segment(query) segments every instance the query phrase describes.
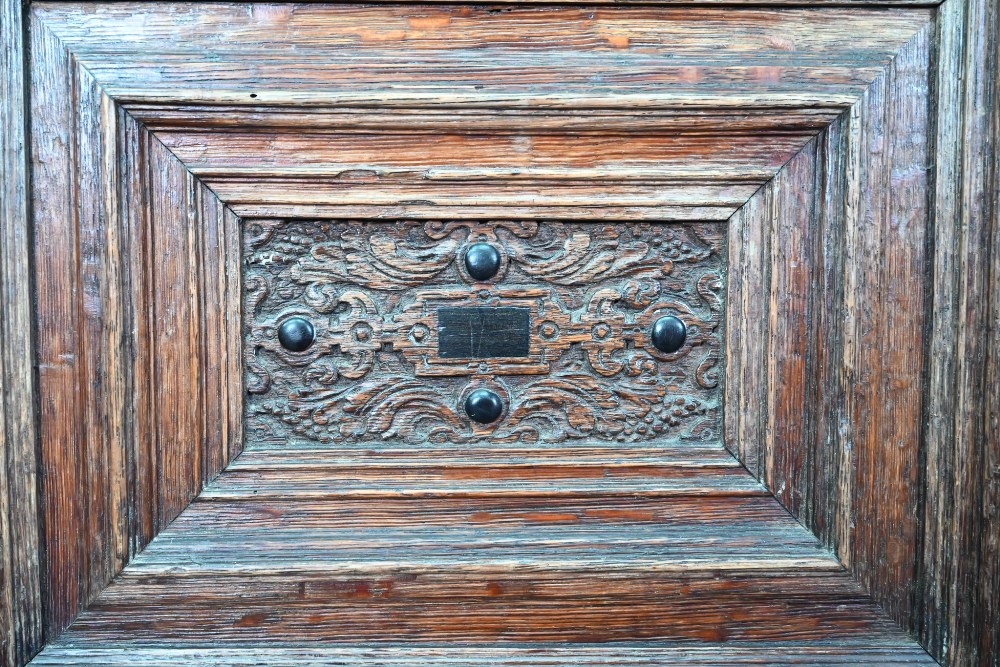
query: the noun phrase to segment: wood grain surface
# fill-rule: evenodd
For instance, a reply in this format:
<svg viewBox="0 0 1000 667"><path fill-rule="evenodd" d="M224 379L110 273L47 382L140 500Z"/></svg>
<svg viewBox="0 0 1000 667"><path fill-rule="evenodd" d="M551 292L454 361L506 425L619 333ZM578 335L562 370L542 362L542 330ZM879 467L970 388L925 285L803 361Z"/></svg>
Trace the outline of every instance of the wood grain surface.
<svg viewBox="0 0 1000 667"><path fill-rule="evenodd" d="M252 446L292 449L314 442L346 444L368 451L389 443L421 449L430 444L487 448L525 442L540 448L569 440L596 443L714 443L721 441L720 368L724 230L720 225L578 224L554 222L442 220L385 223L274 220L248 223L244 237L246 420ZM523 314L524 351L479 356L443 354L442 313L513 309ZM466 394L483 387L501 397L502 415L490 425L473 423L462 407ZM316 339L306 351L289 351L279 341L279 328L292 316L311 322ZM485 243L497 253L497 274L488 280L475 280L465 266L468 250ZM686 335L677 350L661 351L652 344L653 324L666 316L681 320Z"/></svg>
<svg viewBox="0 0 1000 667"><path fill-rule="evenodd" d="M21 665L41 647L43 622L38 499L36 386L32 363L33 314L31 285L26 277L30 274L31 226L29 222L25 107L26 97L23 4L18 0L0 1L0 173L0 665Z"/></svg>
<svg viewBox="0 0 1000 667"><path fill-rule="evenodd" d="M42 488L45 538L47 626L55 634L163 527L169 523L237 451L240 441L240 391L226 379L239 373L239 257L235 217L152 136L112 103L85 69L77 69L59 42L43 29L33 32L36 59L46 64L33 70L34 253L39 335L37 353L39 373Z"/></svg>
<svg viewBox="0 0 1000 667"><path fill-rule="evenodd" d="M479 664L934 664L911 637L918 637L941 664L986 667L1000 665L997 407L1000 403L1000 240L997 147L998 0L866 2L654 2L661 6L311 4L31 2L30 62L23 61L21 3L3 0L3 204L0 297L2 584L3 665L20 667L46 639L38 665ZM360 226L447 219L636 230L644 222L718 229L726 276L724 428L712 442L511 442L485 449L472 442L287 443L243 433L241 233L260 222L292 228L294 220L341 220ZM25 64L30 88L30 157L19 147ZM38 386L28 367L33 298ZM38 461L41 504L31 507Z"/></svg>
<svg viewBox="0 0 1000 667"><path fill-rule="evenodd" d="M933 269L925 327L929 353L921 487L924 536L919 557L919 616L914 625L931 652L956 665L996 665L1000 657L1000 413L997 400L1000 374L1000 318L996 303L1000 292L1000 166L997 161L1000 142L1000 84L995 73L1000 65L1000 2L977 0L966 3L950 2L943 6L937 23L938 61L935 83L940 95L937 105L935 183L933 195Z"/></svg>
<svg viewBox="0 0 1000 667"><path fill-rule="evenodd" d="M582 644L538 643L511 647L486 644L436 646L388 644L364 647L267 647L169 648L154 646L110 645L89 649L60 644L47 649L31 664L43 667L88 667L98 664L108 667L182 667L200 662L220 667L292 667L307 663L314 667L338 667L354 664L375 667L425 667L444 665L520 667L553 667L567 665L590 667L616 665L642 667L661 667L665 665L697 665L703 667L725 665L769 665L776 667L807 665L830 667L861 665L899 666L936 664L910 642L888 638L875 642L840 641L807 643L792 646L785 644L699 644L632 643Z"/></svg>
<svg viewBox="0 0 1000 667"><path fill-rule="evenodd" d="M243 217L441 218L443 214L468 218L539 218L725 221L811 137L857 99L897 51L931 16L923 9L697 9L613 9L508 7L495 10L467 7L214 5L210 14L185 6L172 12L159 5L37 5L36 16L102 84L104 90L148 126L193 173Z"/></svg>
<svg viewBox="0 0 1000 667"><path fill-rule="evenodd" d="M739 308L731 308L730 369L730 444L788 508L821 535L891 613L907 625L913 622L919 537L920 432L923 424L924 277L929 272L927 250L929 136L927 84L931 33L924 31L905 47L855 106L808 145L733 220L733 234L746 241L730 244L732 261L745 269L729 273ZM769 301L754 298L763 290Z"/></svg>
<svg viewBox="0 0 1000 667"><path fill-rule="evenodd" d="M772 498L755 491L745 496L658 499L610 498L600 492L522 499L515 490L494 498L460 497L444 489L433 497L360 503L355 498L240 500L198 500L149 546L72 626L65 638L79 643L127 641L138 636L152 642L357 642L405 638L422 641L601 641L651 638L696 641L826 640L871 633L876 639L893 628L827 551Z"/></svg>
<svg viewBox="0 0 1000 667"><path fill-rule="evenodd" d="M853 109L818 136L731 220L739 244L730 243L730 289L727 418L729 448L799 517L830 545L884 606L948 665L996 665L996 639L995 603L1000 587L993 558L998 540L994 499L997 437L989 409L995 325L989 303L997 281L991 265L997 236L995 152L985 146L996 137L995 78L990 76L996 56L996 3L947 3L934 28L906 46ZM941 97L928 101L925 85L932 43L940 45L931 83ZM768 303L752 297L761 291L771 295Z"/></svg>

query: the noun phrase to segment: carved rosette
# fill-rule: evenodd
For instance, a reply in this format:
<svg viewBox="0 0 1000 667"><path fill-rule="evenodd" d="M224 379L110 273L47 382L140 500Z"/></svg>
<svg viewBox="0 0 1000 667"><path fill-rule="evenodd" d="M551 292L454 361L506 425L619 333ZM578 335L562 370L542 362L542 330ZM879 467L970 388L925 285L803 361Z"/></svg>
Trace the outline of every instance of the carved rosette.
<svg viewBox="0 0 1000 667"><path fill-rule="evenodd" d="M388 443L646 442L721 441L719 370L723 283L720 225L590 224L515 222L313 222L255 221L245 227L245 356L248 427L257 439L306 445L311 442L357 445ZM438 309L472 307L518 307L529 311L528 352L520 357L454 358L439 354ZM501 253L499 272L489 282L476 282L464 269L464 249L477 241L493 244ZM506 408L497 422L483 426L467 419L462 407L466 394L485 387L500 395ZM316 343L304 352L288 352L277 342L278 325L293 315L304 317L314 324ZM687 324L687 338L682 348L668 355L651 346L650 332L656 319L670 314Z"/></svg>

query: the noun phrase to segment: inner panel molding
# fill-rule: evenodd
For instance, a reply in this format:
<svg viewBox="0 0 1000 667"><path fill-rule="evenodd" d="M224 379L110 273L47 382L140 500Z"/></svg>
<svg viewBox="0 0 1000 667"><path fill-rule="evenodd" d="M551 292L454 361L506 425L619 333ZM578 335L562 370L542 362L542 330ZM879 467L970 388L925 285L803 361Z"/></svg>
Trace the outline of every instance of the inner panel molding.
<svg viewBox="0 0 1000 667"><path fill-rule="evenodd" d="M0 666L40 665L403 664L528 662L585 664L761 663L934 664L913 638L949 667L993 664L1000 644L997 469L1000 341L990 324L1000 312L997 174L1000 0L663 1L670 7L458 4L29 2L1 0L0 98L1 209L1 289L0 438L12 453L0 472L7 586L0 590ZM539 238L567 220L570 233L592 232L584 248L641 241L637 222L717 223L727 228L725 331L726 448L704 428L692 436L678 400L710 400L712 340L687 339L688 312L645 313L656 303L678 300L706 319L715 313L693 285L707 272L605 276L561 284L525 274L545 258L520 261L516 229L435 235L454 220L537 220ZM346 221L361 239L351 277L318 279L339 301L328 313L303 277L247 313L245 237L317 219ZM436 312L479 307L530 310L528 355L495 359L446 358L438 349ZM388 228L386 257L407 256L397 220L446 221L412 233L429 257L402 270L373 261L370 239ZM621 297L590 313L597 289L624 290L629 281L661 286L645 307ZM647 354L670 379L648 400L644 376L614 366ZM407 382L427 387L396 414L369 397ZM245 369L249 333L297 319L284 347L270 328ZM529 405L524 389L541 380L558 384L559 403ZM679 420L645 442L629 439L665 412ZM538 318L538 302L556 303L568 326ZM385 270L395 286L373 289L357 276ZM301 411L250 415L247 409L265 404ZM330 391L325 414L303 400ZM648 347L660 327L660 358Z"/></svg>
<svg viewBox="0 0 1000 667"><path fill-rule="evenodd" d="M723 227L709 223L688 225L438 221L371 222L266 220L246 222L244 235L247 420L252 442L297 444L394 442L417 443L616 441L722 442L719 372L723 302ZM480 388L495 393L507 407L503 418L487 425L470 421L463 406L467 394ZM485 242L499 250L497 277L485 284L468 275L467 248ZM279 343L279 327L291 318L303 318L315 326L315 343L304 351L290 351ZM651 335L656 322L667 316L682 321L688 333L679 348L668 353L657 348Z"/></svg>

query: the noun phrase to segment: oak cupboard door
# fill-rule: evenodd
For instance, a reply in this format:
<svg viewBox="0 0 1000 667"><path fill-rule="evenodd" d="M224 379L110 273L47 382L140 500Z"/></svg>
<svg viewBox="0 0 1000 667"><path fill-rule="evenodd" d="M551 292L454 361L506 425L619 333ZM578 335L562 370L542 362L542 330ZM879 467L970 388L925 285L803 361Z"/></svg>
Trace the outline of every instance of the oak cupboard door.
<svg viewBox="0 0 1000 667"><path fill-rule="evenodd" d="M1000 664L998 489L1000 258L997 143L997 1L637 2L628 5L4 2L0 375L3 665L467 665Z"/></svg>

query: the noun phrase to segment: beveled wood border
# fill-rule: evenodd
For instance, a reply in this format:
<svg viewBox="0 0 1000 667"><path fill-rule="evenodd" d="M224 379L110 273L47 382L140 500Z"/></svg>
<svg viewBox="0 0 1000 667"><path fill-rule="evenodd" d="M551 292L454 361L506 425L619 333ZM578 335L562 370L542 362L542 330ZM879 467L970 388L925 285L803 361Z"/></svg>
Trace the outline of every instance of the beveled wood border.
<svg viewBox="0 0 1000 667"><path fill-rule="evenodd" d="M895 248L902 254L918 252L925 292L923 313L933 316L931 330L920 337L925 356L901 381L918 381L920 402L915 425L923 434L916 452L909 435L896 461L917 465L918 490L904 485L912 511L920 550L907 575L883 559L892 552L883 533L872 532L872 549L838 551L847 563L908 628L920 634L935 655L954 665L997 665L1000 630L996 600L1000 597L997 508L1000 503L998 420L1000 401L1000 298L1000 225L997 221L997 144L1000 140L996 71L1000 12L996 0L950 0L941 8L933 37L937 77L931 82L936 101L931 119L937 156L929 198L935 210L923 249L906 247L906 237ZM4 322L0 376L3 381L4 463L0 486L5 531L21 530L25 540L4 542L20 550L4 548L4 572L20 573L19 585L5 575L0 618L9 630L2 658L18 665L31 655L41 642L39 563L34 545L39 524L32 478L35 456L33 375L24 365L30 355L30 336L26 336L27 280L14 278L29 275L27 200L20 196L26 180L24 152L16 132L3 137L4 219L0 221L5 251L0 255ZM820 475L822 456L775 466L774 459L797 445L790 437L786 449L765 449L747 460L749 468L760 471L789 509L814 530L841 545L825 518L828 505L795 498L791 489L815 489L822 481L828 490L834 479ZM24 128L18 95L23 69L18 43L22 34L21 2L4 0L4 46L9 38L16 48L4 51L0 71L13 92L2 110L13 128ZM873 501L866 505L880 527L895 528L880 512L881 478L900 488L899 467L871 467ZM819 141L778 176L794 183L802 165L823 155ZM893 429L895 414L875 394L866 399L869 408L886 411L886 424ZM108 98L99 102L121 129L129 124ZM836 487L858 474L857 467L837 465ZM878 243L868 246L867 262L876 267L885 257ZM79 407L96 424L107 424L99 406ZM193 193L199 187L178 171L174 185ZM120 259L97 253L101 271ZM142 546L131 538L116 560ZM856 286L864 286L866 264L859 264ZM115 568L105 563L94 583L106 578ZM96 340L121 332L92 329ZM885 5L932 6L938 3L898 2ZM96 366L121 360L91 357ZM913 429L913 413L900 427ZM841 519L853 516L850 509L839 509ZM836 139L835 127L822 140ZM739 214L749 215L760 200ZM190 201L209 198L195 193Z"/></svg>
<svg viewBox="0 0 1000 667"><path fill-rule="evenodd" d="M164 526L168 525L241 449L242 397L238 385L227 378L241 378L239 219L153 136L125 112L43 24L32 33L33 57L47 65L32 78L34 267L36 325L48 333L37 341L39 412L40 497L44 516L42 540L47 572L43 589L46 635L56 636Z"/></svg>
<svg viewBox="0 0 1000 667"><path fill-rule="evenodd" d="M925 361L923 323L929 262L930 179L926 167L931 161L929 74L932 31L930 25L903 48L860 100L793 160L733 218L732 237L750 241L730 244L733 285L730 332L730 445L788 509L833 548L843 562L896 620L909 628L915 615L917 562L919 551L919 465L923 402L920 378Z"/></svg>
<svg viewBox="0 0 1000 667"><path fill-rule="evenodd" d="M900 82L915 75L912 42L853 110L828 128L733 218L733 232L748 245L732 247L731 265L747 278L730 296L729 385L730 416L755 405L766 406L751 421L728 421L730 447L796 517L823 539L876 598L945 665L996 665L1000 661L997 599L1000 593L997 461L1000 455L996 394L1000 352L997 314L998 170L997 76L999 7L990 2L948 2L941 6L927 45L931 46L930 107L924 107ZM913 138L888 129L915 125L925 126L924 145L896 146ZM767 305L741 299L743 291L769 293ZM885 229L871 223L883 217L890 222ZM858 177L870 179L868 194Z"/></svg>

